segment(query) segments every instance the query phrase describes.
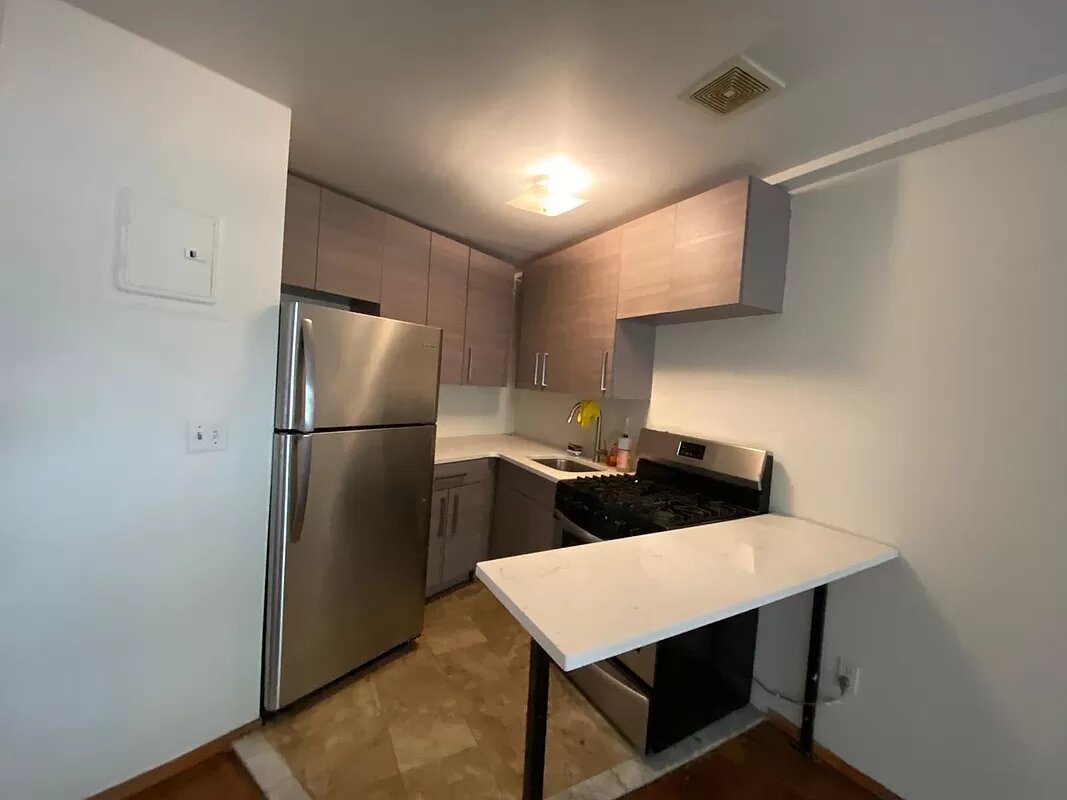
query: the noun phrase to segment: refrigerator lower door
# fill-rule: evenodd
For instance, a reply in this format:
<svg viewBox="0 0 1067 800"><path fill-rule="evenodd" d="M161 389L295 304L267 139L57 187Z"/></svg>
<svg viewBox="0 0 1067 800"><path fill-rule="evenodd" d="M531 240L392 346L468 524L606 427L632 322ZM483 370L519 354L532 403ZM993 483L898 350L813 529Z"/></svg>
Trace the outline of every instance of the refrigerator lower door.
<svg viewBox="0 0 1067 800"><path fill-rule="evenodd" d="M278 709L422 633L424 594L436 425L400 428L276 435L269 544L263 705L268 712Z"/></svg>

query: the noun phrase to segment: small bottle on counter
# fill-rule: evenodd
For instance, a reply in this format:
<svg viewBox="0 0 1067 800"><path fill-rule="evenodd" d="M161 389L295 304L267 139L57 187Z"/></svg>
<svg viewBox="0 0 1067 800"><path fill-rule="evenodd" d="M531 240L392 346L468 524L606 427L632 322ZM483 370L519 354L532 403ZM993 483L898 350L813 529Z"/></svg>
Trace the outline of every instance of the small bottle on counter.
<svg viewBox="0 0 1067 800"><path fill-rule="evenodd" d="M624 432L620 437L617 444L616 467L621 470L627 470L629 466L630 449L631 445L628 433Z"/></svg>

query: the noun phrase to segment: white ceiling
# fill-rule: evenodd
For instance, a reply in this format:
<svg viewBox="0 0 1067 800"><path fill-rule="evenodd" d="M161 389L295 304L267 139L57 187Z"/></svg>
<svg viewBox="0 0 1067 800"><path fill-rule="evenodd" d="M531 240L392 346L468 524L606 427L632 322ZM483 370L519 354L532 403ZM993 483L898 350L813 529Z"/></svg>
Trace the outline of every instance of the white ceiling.
<svg viewBox="0 0 1067 800"><path fill-rule="evenodd" d="M128 28L294 108L291 168L407 217L518 261L739 174L767 175L961 106L1067 71L1067 4L1059 0L651 0L435 0L73 0L74 4ZM787 82L786 92L749 111L723 120L683 103L677 96L719 63L742 51ZM506 206L504 202L524 189L529 165L555 152L568 155L591 172L590 203L562 217L544 218Z"/></svg>

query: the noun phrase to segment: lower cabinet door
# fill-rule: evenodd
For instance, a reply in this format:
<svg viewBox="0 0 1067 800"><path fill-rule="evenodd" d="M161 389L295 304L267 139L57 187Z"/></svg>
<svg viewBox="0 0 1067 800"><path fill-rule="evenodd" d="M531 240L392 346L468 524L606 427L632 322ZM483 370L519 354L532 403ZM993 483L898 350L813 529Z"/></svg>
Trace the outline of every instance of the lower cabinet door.
<svg viewBox="0 0 1067 800"><path fill-rule="evenodd" d="M552 508L543 506L520 493L520 512L517 529L516 553L522 554L547 550L557 547L555 522Z"/></svg>
<svg viewBox="0 0 1067 800"><path fill-rule="evenodd" d="M521 515L520 505L524 496L504 480L505 474L502 464L495 495L491 537L489 545L489 558L494 559L507 557L518 554L516 528Z"/></svg>
<svg viewBox="0 0 1067 800"><path fill-rule="evenodd" d="M443 587L444 581L442 576L445 556L447 521L448 523L449 489L433 492L431 500L431 515L427 561L426 590L427 597Z"/></svg>
<svg viewBox="0 0 1067 800"><path fill-rule="evenodd" d="M491 483L486 482L460 486L449 491L448 520L444 528L447 532L442 573L442 583L451 584L466 579L478 561L485 559L487 555L491 509Z"/></svg>

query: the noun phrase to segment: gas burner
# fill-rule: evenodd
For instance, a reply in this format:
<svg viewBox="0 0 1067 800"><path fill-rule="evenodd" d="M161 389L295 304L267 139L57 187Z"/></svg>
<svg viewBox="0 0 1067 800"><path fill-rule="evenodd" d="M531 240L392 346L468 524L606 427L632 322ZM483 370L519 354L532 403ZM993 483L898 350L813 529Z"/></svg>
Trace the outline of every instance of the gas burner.
<svg viewBox="0 0 1067 800"><path fill-rule="evenodd" d="M600 538L609 539L739 518L757 512L723 501L722 491L714 481L693 482L681 474L676 484L659 475L654 479L635 475L613 475L584 477L560 483L557 492L556 505L563 515Z"/></svg>

